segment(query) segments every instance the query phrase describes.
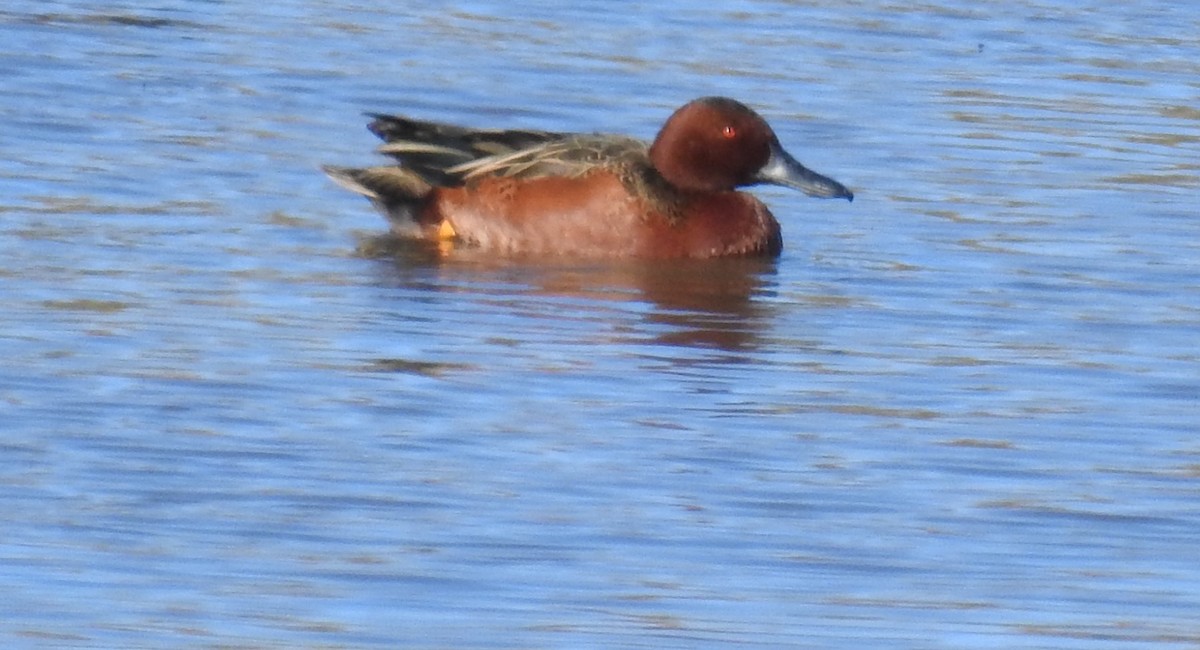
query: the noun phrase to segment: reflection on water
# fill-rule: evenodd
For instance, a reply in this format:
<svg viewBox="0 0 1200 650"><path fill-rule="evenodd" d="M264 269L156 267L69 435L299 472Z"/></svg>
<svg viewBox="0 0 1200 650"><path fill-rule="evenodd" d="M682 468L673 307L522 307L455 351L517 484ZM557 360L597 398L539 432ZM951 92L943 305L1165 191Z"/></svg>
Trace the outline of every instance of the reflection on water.
<svg viewBox="0 0 1200 650"><path fill-rule="evenodd" d="M443 244L401 239L386 235L376 235L361 241L359 251L368 257L394 260L398 282L428 269L429 275L449 284L462 283L474 286L496 282L507 283L517 280L523 284L520 294L526 297L571 298L587 301L645 302L649 305L644 318L648 326L628 333L658 332L653 341L673 345L713 347L730 351L757 347L762 328L769 318L769 304L758 299L774 287L777 260L752 258L710 261L688 260L649 261L639 260L573 262L568 259L500 259L471 249L445 250Z"/></svg>

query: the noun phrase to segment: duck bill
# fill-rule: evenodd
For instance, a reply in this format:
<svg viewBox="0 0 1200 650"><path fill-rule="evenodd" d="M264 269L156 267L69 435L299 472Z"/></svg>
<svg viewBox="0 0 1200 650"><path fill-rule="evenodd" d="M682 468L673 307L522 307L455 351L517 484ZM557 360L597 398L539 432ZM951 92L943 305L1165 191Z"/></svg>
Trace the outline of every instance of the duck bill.
<svg viewBox="0 0 1200 650"><path fill-rule="evenodd" d="M843 185L835 180L817 173L803 166L777 144L772 144L770 157L767 162L755 177L755 182L774 184L798 189L808 195L819 198L844 198L853 202L853 193Z"/></svg>

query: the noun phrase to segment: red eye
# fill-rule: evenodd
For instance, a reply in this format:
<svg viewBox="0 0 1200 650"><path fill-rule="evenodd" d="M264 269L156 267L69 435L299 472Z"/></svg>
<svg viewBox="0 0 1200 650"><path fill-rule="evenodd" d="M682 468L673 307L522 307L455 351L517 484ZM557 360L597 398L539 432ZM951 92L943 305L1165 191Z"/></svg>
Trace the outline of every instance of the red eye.
<svg viewBox="0 0 1200 650"><path fill-rule="evenodd" d="M725 125L721 132L724 138L728 139L732 139L737 136L737 130L731 125Z"/></svg>

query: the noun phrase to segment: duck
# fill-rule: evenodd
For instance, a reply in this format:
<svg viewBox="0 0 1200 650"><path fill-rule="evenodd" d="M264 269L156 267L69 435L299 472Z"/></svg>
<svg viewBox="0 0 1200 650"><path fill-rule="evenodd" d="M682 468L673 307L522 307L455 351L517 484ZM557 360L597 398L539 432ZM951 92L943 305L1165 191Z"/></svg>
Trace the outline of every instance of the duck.
<svg viewBox="0 0 1200 650"><path fill-rule="evenodd" d="M392 235L466 246L501 255L658 258L711 258L737 256L779 256L783 243L780 224L760 199L738 189L765 183L788 187L818 198L854 199L854 193L840 182L805 167L786 151L768 122L747 105L727 97L701 97L673 111L652 142L622 135L565 133L539 130L479 129L385 114L370 114L369 130L384 141L377 151L394 158L397 164L357 168L326 165L323 170L337 185L368 198L388 220Z"/></svg>

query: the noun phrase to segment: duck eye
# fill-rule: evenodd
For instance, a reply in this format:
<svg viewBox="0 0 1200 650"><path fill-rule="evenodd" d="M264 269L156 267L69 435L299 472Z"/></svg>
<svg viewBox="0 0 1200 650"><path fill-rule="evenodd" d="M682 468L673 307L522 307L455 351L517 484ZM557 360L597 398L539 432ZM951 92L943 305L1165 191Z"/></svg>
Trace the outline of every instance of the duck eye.
<svg viewBox="0 0 1200 650"><path fill-rule="evenodd" d="M731 125L725 125L722 129L721 133L724 138L728 139L732 139L737 136L737 130Z"/></svg>

